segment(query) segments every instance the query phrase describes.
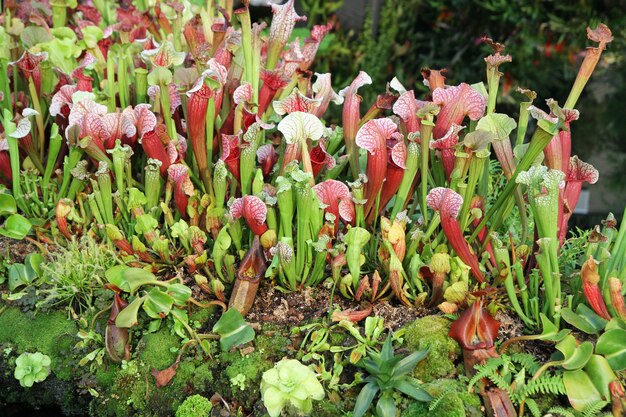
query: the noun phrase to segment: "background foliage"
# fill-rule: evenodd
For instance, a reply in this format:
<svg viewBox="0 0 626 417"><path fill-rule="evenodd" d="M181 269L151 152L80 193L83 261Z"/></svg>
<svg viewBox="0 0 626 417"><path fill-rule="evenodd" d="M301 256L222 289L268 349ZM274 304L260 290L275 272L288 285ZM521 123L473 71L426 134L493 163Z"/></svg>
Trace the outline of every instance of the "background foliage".
<svg viewBox="0 0 626 417"><path fill-rule="evenodd" d="M585 47L589 45L584 28L603 22L613 29L614 39L580 101L581 121L573 124L573 154L589 154L603 150L610 150L609 163L617 168L610 177L602 180L617 192L625 191L623 162L626 151L626 125L615 122L626 118L626 107L622 106L626 98L626 0L533 1L511 0L401 0L325 2L318 0L308 0L300 3L304 10L318 9L327 3L343 3L339 16L353 16L364 3L369 3L363 25L353 19L336 19L335 32L323 43L314 71L319 72L332 72L335 86L346 86L360 69L368 72L374 81L373 85L360 91L368 107L394 75L405 84L426 92L427 88L422 84L421 69L428 67L435 69L447 68L449 84L457 84L463 80L478 81L484 78L484 63L481 57L489 54L490 48L479 40L485 35L507 46L505 52L513 56L513 62L500 67L505 74L500 107L515 114L520 96L515 91L517 87L533 88L540 97L552 97L563 103L575 78ZM320 12L307 23L311 25L333 18L332 13L336 7L327 7L326 14Z"/></svg>

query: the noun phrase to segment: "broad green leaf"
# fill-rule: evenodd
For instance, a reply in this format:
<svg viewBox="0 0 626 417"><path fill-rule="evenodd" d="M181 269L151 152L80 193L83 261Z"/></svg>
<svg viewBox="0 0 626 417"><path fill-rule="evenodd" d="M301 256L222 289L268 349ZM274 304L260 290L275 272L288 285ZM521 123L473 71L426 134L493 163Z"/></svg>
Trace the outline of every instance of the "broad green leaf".
<svg viewBox="0 0 626 417"><path fill-rule="evenodd" d="M87 26L82 29L83 38L84 44L88 49L92 49L98 47L98 42L103 39L104 35L102 29L94 25L90 25L92 26Z"/></svg>
<svg viewBox="0 0 626 417"><path fill-rule="evenodd" d="M384 393L379 399L376 406L376 413L378 417L395 417L397 410L395 402L393 397L391 393L384 392Z"/></svg>
<svg viewBox="0 0 626 417"><path fill-rule="evenodd" d="M430 394L421 388L415 383L414 383L409 379L405 379L398 381L394 384L394 388L411 397L416 400L420 401L425 402L431 401L433 398Z"/></svg>
<svg viewBox="0 0 626 417"><path fill-rule="evenodd" d="M251 326L246 322L240 312L234 308L230 308L223 314L213 328L212 331L220 335L220 346L223 351L227 351L232 347L246 343L254 339L255 333Z"/></svg>
<svg viewBox="0 0 626 417"><path fill-rule="evenodd" d="M159 224L157 220L150 214L143 214L138 217L134 228L136 233L144 233L149 232L157 228Z"/></svg>
<svg viewBox="0 0 626 417"><path fill-rule="evenodd" d="M4 216L16 213L17 209L15 200L12 195L8 194L0 194L0 216Z"/></svg>
<svg viewBox="0 0 626 417"><path fill-rule="evenodd" d="M27 278L26 267L22 264L12 264L9 268L9 290L12 292L19 287L24 286L30 284Z"/></svg>
<svg viewBox="0 0 626 417"><path fill-rule="evenodd" d="M610 383L618 379L606 358L600 355L594 354L584 368L585 372L600 394L607 400L611 398L609 387Z"/></svg>
<svg viewBox="0 0 626 417"><path fill-rule="evenodd" d="M617 318L612 318L607 324L605 327L605 331L607 331L613 329L621 329L626 330L626 321L622 319L615 317Z"/></svg>
<svg viewBox="0 0 626 417"><path fill-rule="evenodd" d="M147 297L146 295L142 297L138 297L131 303L122 310L120 312L116 317L115 326L119 328L130 328L138 323L138 313L139 309Z"/></svg>
<svg viewBox="0 0 626 417"><path fill-rule="evenodd" d="M107 270L105 276L109 282L124 291L133 294L139 287L157 282L155 275L145 269L137 268L132 268L125 265L117 265Z"/></svg>
<svg viewBox="0 0 626 417"><path fill-rule="evenodd" d="M32 226L30 221L26 218L19 214L13 214L8 217L4 225L4 227L0 227L0 235L14 239L19 240L23 239L30 231Z"/></svg>
<svg viewBox="0 0 626 417"><path fill-rule="evenodd" d="M31 274L35 277L41 277L42 273L41 265L44 260L43 256L38 252L34 252L27 255L25 259L24 263L30 275Z"/></svg>
<svg viewBox="0 0 626 417"><path fill-rule="evenodd" d="M159 288L153 287L149 292L143 306L144 310L152 319L163 319L169 314L174 303L174 298Z"/></svg>
<svg viewBox="0 0 626 417"><path fill-rule="evenodd" d="M477 124L476 129L486 130L492 133L495 141L507 139L512 131L516 128L517 124L514 119L505 114L496 113L492 113L485 116L480 119Z"/></svg>
<svg viewBox="0 0 626 417"><path fill-rule="evenodd" d="M596 353L604 356L613 370L618 371L626 369L626 330L620 329L612 329L602 334L598 339L596 345Z"/></svg>
<svg viewBox="0 0 626 417"><path fill-rule="evenodd" d="M369 382L362 388L356 400L355 407L353 411L353 417L362 417L366 413L379 390L378 386L373 382Z"/></svg>
<svg viewBox="0 0 626 417"><path fill-rule="evenodd" d="M607 322L607 321L599 316L588 307L580 303L575 314L571 309L565 308L561 310L561 316L567 323L588 334L596 334L604 328Z"/></svg>
<svg viewBox="0 0 626 417"><path fill-rule="evenodd" d="M192 290L188 286L178 283L169 285L167 292L173 299L175 305L182 306L186 305L187 301L188 301L192 294Z"/></svg>
<svg viewBox="0 0 626 417"><path fill-rule="evenodd" d="M576 340L573 336L569 335L556 345L556 349L562 353L564 357L564 361L561 366L568 370L575 370L584 367L592 355L594 347L592 343L588 341L584 342L579 345L578 346Z"/></svg>
<svg viewBox="0 0 626 417"><path fill-rule="evenodd" d="M23 43L27 50L38 44L47 42L53 39L53 38L49 31L44 27L32 25L25 28L20 36Z"/></svg>
<svg viewBox="0 0 626 417"><path fill-rule="evenodd" d="M600 392L599 392L585 371L581 370L574 371L568 371L564 373L563 380L568 398L570 403L575 410L582 412L585 408L591 404L597 403L604 400Z"/></svg>
<svg viewBox="0 0 626 417"><path fill-rule="evenodd" d="M187 330L185 324L189 323L188 313L186 309L182 309L175 307L172 308L171 316L174 317L174 330L176 334L177 334L182 338L188 338Z"/></svg>
<svg viewBox="0 0 626 417"><path fill-rule="evenodd" d="M570 329L564 329L559 331L558 327L551 321L542 313L540 313L540 317L542 324L543 331L536 339L558 342L564 339L571 331Z"/></svg>
<svg viewBox="0 0 626 417"><path fill-rule="evenodd" d="M426 357L429 351L429 349L419 351L415 352L404 358L397 364L393 371L394 376L405 375L412 371L416 367L417 363Z"/></svg>

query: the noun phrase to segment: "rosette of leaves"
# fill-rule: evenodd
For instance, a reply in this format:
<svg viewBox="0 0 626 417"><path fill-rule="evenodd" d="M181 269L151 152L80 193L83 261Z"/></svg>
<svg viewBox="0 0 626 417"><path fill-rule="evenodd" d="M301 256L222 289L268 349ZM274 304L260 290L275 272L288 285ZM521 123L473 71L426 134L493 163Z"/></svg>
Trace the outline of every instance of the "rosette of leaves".
<svg viewBox="0 0 626 417"><path fill-rule="evenodd" d="M295 359L283 359L277 363L273 368L266 371L262 376L261 391L263 402L268 412L271 417L276 417L280 415L283 408L289 404L304 414L310 413L312 408L312 400L322 400L325 396L324 390L316 375L311 369Z"/></svg>
<svg viewBox="0 0 626 417"><path fill-rule="evenodd" d="M417 351L405 357L401 355L394 355L391 335L389 335L384 343L380 353L372 353L367 357L362 359L357 365L365 369L369 375L363 380L366 384L358 395L352 417L362 417L367 412L375 397L379 394L375 415L379 417L395 417L397 409L394 397L395 390L419 401L427 402L433 400L429 393L420 387L416 380L407 375L414 369L418 362L426 357L428 350Z"/></svg>
<svg viewBox="0 0 626 417"><path fill-rule="evenodd" d="M51 362L50 357L39 352L32 353L24 352L15 361L16 366L14 376L20 383L21 387L32 387L34 383L44 381L50 373L50 366Z"/></svg>

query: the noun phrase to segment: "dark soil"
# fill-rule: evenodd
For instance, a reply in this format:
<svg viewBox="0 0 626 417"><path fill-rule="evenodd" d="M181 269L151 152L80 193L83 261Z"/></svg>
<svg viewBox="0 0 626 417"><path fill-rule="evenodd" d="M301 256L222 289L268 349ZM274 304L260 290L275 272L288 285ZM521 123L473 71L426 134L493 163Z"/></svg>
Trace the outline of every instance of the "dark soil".
<svg viewBox="0 0 626 417"><path fill-rule="evenodd" d="M20 241L0 236L0 262L8 258L11 262L15 262L19 263L23 262L25 257L29 254L38 251L37 247L33 244L25 240Z"/></svg>
<svg viewBox="0 0 626 417"><path fill-rule="evenodd" d="M367 307L367 302L360 304L353 300L344 299L336 290L331 304L330 300L332 289L323 285L313 288L306 288L302 291L287 293L283 293L278 290L268 281L262 281L253 306L246 319L251 322L270 323L287 326L295 326L330 315L334 310L360 310ZM429 311L423 308L417 309L386 301L377 301L373 306L371 315L385 318L385 326L394 330L420 317L428 315Z"/></svg>

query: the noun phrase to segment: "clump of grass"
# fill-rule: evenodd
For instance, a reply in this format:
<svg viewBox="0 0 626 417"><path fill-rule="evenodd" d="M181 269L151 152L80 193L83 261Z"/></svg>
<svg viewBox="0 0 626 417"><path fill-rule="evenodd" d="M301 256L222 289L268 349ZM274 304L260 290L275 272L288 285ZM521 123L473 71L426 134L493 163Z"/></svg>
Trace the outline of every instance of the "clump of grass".
<svg viewBox="0 0 626 417"><path fill-rule="evenodd" d="M47 307L65 304L72 310L80 313L93 308L94 297L103 287L105 283L105 271L117 263L117 256L110 246L105 242L98 242L90 236L85 236L80 239L73 239L67 246L51 254L48 261L42 266L41 286L39 292L45 298L37 305Z"/></svg>

